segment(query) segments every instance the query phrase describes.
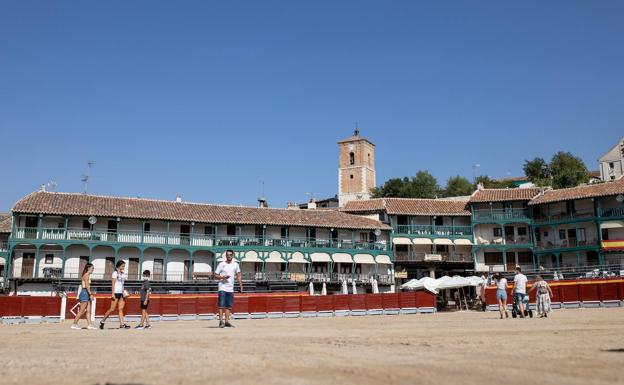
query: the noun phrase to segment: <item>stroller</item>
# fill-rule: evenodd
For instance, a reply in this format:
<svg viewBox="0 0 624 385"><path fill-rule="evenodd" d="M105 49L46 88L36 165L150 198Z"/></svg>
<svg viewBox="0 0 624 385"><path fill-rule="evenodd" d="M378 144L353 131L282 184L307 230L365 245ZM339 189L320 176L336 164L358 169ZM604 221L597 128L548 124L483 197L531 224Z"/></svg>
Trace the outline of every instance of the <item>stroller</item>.
<svg viewBox="0 0 624 385"><path fill-rule="evenodd" d="M525 295L523 300L524 308L524 316L527 317L533 318L533 311L530 309L529 304L529 296ZM514 293L513 298L512 313L512 317L515 318L519 316L520 314L520 309L519 304L517 301L517 297Z"/></svg>

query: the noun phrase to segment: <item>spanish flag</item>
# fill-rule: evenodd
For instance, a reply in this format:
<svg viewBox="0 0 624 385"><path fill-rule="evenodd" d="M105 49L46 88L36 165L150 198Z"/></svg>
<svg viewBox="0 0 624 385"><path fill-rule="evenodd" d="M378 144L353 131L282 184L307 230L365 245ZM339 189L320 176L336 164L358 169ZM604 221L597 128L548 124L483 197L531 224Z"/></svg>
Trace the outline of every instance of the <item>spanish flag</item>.
<svg viewBox="0 0 624 385"><path fill-rule="evenodd" d="M601 246L603 250L624 250L624 240L603 240Z"/></svg>

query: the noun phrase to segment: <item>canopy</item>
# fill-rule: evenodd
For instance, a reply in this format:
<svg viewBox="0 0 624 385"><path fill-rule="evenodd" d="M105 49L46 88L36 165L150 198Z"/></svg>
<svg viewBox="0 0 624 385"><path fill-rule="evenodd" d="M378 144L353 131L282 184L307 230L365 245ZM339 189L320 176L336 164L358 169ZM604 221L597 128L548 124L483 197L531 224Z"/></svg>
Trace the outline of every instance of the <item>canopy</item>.
<svg viewBox="0 0 624 385"><path fill-rule="evenodd" d="M408 245L412 243L410 239L409 238L401 237L396 237L398 238L393 238L392 243L394 244L398 244L402 245L406 244Z"/></svg>
<svg viewBox="0 0 624 385"><path fill-rule="evenodd" d="M268 262L281 263L285 262L282 258L280 253L275 251L274 251L270 253L267 259L265 259L265 262Z"/></svg>
<svg viewBox="0 0 624 385"><path fill-rule="evenodd" d="M257 252L253 251L248 251L242 259L241 262L262 262L258 257L258 256Z"/></svg>
<svg viewBox="0 0 624 385"><path fill-rule="evenodd" d="M420 245L431 245L432 243L431 239L427 238L414 238L413 240L413 244Z"/></svg>
<svg viewBox="0 0 624 385"><path fill-rule="evenodd" d="M457 239L454 241L455 245L472 245L472 243L469 239L465 239L462 238L458 239Z"/></svg>
<svg viewBox="0 0 624 385"><path fill-rule="evenodd" d="M607 221L609 222L604 222L600 224L601 229L621 228L624 227L624 221Z"/></svg>
<svg viewBox="0 0 624 385"><path fill-rule="evenodd" d="M309 263L309 261L305 259L304 255L300 252L296 252L291 255L291 260L290 258L289 263Z"/></svg>
<svg viewBox="0 0 624 385"><path fill-rule="evenodd" d="M310 256L312 262L330 262L332 261L330 255L326 253L312 253Z"/></svg>
<svg viewBox="0 0 624 385"><path fill-rule="evenodd" d="M344 253L336 253L332 255L332 258L333 262L338 263L353 263L353 259L352 259L351 255Z"/></svg>
<svg viewBox="0 0 624 385"><path fill-rule="evenodd" d="M445 238L436 238L438 239L434 239L434 244L437 245L453 245L453 243L451 239Z"/></svg>
<svg viewBox="0 0 624 385"><path fill-rule="evenodd" d="M355 263L364 264L375 264L375 261L372 255L368 254L356 254L353 259Z"/></svg>
<svg viewBox="0 0 624 385"><path fill-rule="evenodd" d="M484 281L479 277L473 276L469 277L453 276L454 277L444 276L438 279L434 279L429 277L425 277L418 280L413 279L402 285L401 288L415 290L425 289L429 291L437 294L439 290L453 288L457 288L469 286L477 286Z"/></svg>
<svg viewBox="0 0 624 385"><path fill-rule="evenodd" d="M391 261L389 256L385 255L378 255L376 258L376 263L379 264L392 264L392 261Z"/></svg>

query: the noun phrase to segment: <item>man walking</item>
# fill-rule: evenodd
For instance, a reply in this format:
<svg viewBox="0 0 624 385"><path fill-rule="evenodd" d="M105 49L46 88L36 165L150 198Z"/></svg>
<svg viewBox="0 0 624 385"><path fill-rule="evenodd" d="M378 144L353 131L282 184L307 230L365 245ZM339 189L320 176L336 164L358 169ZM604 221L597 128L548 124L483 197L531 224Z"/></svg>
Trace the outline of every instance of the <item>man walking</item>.
<svg viewBox="0 0 624 385"><path fill-rule="evenodd" d="M519 314L520 318L524 318L525 314L524 298L527 296L526 287L528 279L522 272L520 266L516 266L516 273L514 277L514 282L513 291L514 299L517 305L519 310Z"/></svg>
<svg viewBox="0 0 624 385"><path fill-rule="evenodd" d="M220 262L215 271L215 279L219 280L218 288L219 327L233 327L230 322L231 312L234 300L234 278L238 281L240 293L243 293L243 287L240 268L238 263L233 260L234 253L233 250L226 250L225 255L225 261ZM225 314L225 321L224 318L224 312Z"/></svg>

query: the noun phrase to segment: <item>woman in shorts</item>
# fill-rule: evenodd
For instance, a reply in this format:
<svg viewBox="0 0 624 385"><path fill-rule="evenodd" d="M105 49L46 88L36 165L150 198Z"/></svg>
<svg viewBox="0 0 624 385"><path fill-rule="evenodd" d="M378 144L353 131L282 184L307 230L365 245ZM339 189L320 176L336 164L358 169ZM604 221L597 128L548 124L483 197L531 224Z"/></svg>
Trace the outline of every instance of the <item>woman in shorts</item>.
<svg viewBox="0 0 624 385"><path fill-rule="evenodd" d="M77 325L80 319L84 314L87 321L87 329L96 329L91 323L91 302L92 298L90 290L90 285L91 281L90 276L94 270L93 264L87 263L84 268L82 273L81 286L80 291L78 295L78 299L80 306L79 310L76 315L73 324L70 328L80 330L81 328Z"/></svg>
<svg viewBox="0 0 624 385"><path fill-rule="evenodd" d="M99 328L103 330L105 321L117 306L118 311L120 326L121 329L130 329L129 325L125 324L124 320L123 311L125 304L124 293L125 295L124 285L126 278L124 271L125 267L125 263L123 260L119 260L116 264L116 268L112 275L112 289L111 306L109 310L105 313L104 318L100 321Z"/></svg>
<svg viewBox="0 0 624 385"><path fill-rule="evenodd" d="M499 306L500 318L503 319L503 314L507 319L509 316L507 309L507 291L506 293L507 285L507 279L505 278L499 273L496 277L496 288L497 286L496 295L496 299L498 300Z"/></svg>

